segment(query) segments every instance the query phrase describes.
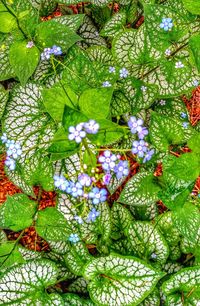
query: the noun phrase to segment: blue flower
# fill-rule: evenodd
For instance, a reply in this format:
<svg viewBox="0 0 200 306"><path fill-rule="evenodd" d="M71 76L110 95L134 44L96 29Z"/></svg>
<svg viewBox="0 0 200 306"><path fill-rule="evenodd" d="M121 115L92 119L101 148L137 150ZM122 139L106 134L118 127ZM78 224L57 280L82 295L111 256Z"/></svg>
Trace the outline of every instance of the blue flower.
<svg viewBox="0 0 200 306"><path fill-rule="evenodd" d="M130 118L128 122L128 125L130 129L132 134L136 134L137 132L141 132L143 123L144 123L142 119L138 119L134 116L130 117Z"/></svg>
<svg viewBox="0 0 200 306"><path fill-rule="evenodd" d="M78 215L73 218L79 223L77 224L83 224L83 219L79 216Z"/></svg>
<svg viewBox="0 0 200 306"><path fill-rule="evenodd" d="M71 182L69 186L68 188L67 186L66 192L70 194L74 197L76 198L80 196L83 196L84 194L83 187L79 182L73 183L75 182Z"/></svg>
<svg viewBox="0 0 200 306"><path fill-rule="evenodd" d="M146 92L147 91L147 87L145 86L141 86L141 88L140 88L142 92Z"/></svg>
<svg viewBox="0 0 200 306"><path fill-rule="evenodd" d="M132 152L133 154L137 154L140 157L144 157L144 156L147 151L148 146L147 142L143 141L145 140L142 140L138 141L134 141L133 143Z"/></svg>
<svg viewBox="0 0 200 306"><path fill-rule="evenodd" d="M101 202L105 202L107 198L107 190L103 188L93 187L93 188L89 194L89 198L92 199L92 203L95 205L101 203Z"/></svg>
<svg viewBox="0 0 200 306"><path fill-rule="evenodd" d="M111 73L115 73L116 70L115 67L110 66L109 69L110 74Z"/></svg>
<svg viewBox="0 0 200 306"><path fill-rule="evenodd" d="M177 69L185 67L184 66L184 64L180 61L179 61L175 63L175 68Z"/></svg>
<svg viewBox="0 0 200 306"><path fill-rule="evenodd" d="M69 185L70 184L63 175L59 176L58 175L54 175L54 183L55 187L56 187L61 190L63 191L67 190L66 189Z"/></svg>
<svg viewBox="0 0 200 306"><path fill-rule="evenodd" d="M62 51L61 47L54 45L51 49L51 54L57 55L58 57L58 55L62 55Z"/></svg>
<svg viewBox="0 0 200 306"><path fill-rule="evenodd" d="M100 156L98 160L102 164L102 168L107 171L113 170L116 164L117 157L116 155L111 153L111 151L107 150L102 153L104 154Z"/></svg>
<svg viewBox="0 0 200 306"><path fill-rule="evenodd" d="M91 119L92 120L87 121L89 122L84 123L84 127L85 131L89 134L96 134L98 131L100 126L99 125L96 121Z"/></svg>
<svg viewBox="0 0 200 306"><path fill-rule="evenodd" d="M69 128L69 133L70 133L68 137L69 140L75 140L76 143L80 143L82 140L86 135L86 133L83 129L84 123L81 123L76 126L77 127L71 126Z"/></svg>
<svg viewBox="0 0 200 306"><path fill-rule="evenodd" d="M187 113L181 112L180 116L182 116L180 117L184 119L188 117L187 114Z"/></svg>
<svg viewBox="0 0 200 306"><path fill-rule="evenodd" d="M34 47L34 42L33 41L29 41L26 46L26 48L30 48Z"/></svg>
<svg viewBox="0 0 200 306"><path fill-rule="evenodd" d="M41 54L41 60L49 60L51 56L51 48L45 48Z"/></svg>
<svg viewBox="0 0 200 306"><path fill-rule="evenodd" d="M78 178L78 182L83 186L89 187L91 185L92 181L91 177L87 174L82 173L80 174L79 174Z"/></svg>
<svg viewBox="0 0 200 306"><path fill-rule="evenodd" d="M122 68L122 70L121 68L119 72L120 74L121 79L122 78L126 78L129 74L128 70L126 68Z"/></svg>
<svg viewBox="0 0 200 306"><path fill-rule="evenodd" d="M78 235L79 234L70 234L69 238L67 239L72 243L76 243L80 241L80 239Z"/></svg>
<svg viewBox="0 0 200 306"><path fill-rule="evenodd" d="M141 129L142 130L138 132L138 135L139 139L144 139L144 137L148 135L148 131L146 127L144 127Z"/></svg>
<svg viewBox="0 0 200 306"><path fill-rule="evenodd" d="M6 133L2 133L4 134L1 136L1 139L2 143L7 143L8 139Z"/></svg>
<svg viewBox="0 0 200 306"><path fill-rule="evenodd" d="M11 142L7 142L8 147L7 152L7 156L11 157L15 159L17 159L20 155L21 157L22 152L21 145L17 142L9 141Z"/></svg>
<svg viewBox="0 0 200 306"><path fill-rule="evenodd" d="M153 156L155 151L154 150L153 148L152 150L148 150L144 157L143 162L144 163L148 162L147 161L151 160L152 156Z"/></svg>
<svg viewBox="0 0 200 306"><path fill-rule="evenodd" d="M165 51L165 55L168 56L172 55L171 54L171 50L170 49L166 49Z"/></svg>
<svg viewBox="0 0 200 306"><path fill-rule="evenodd" d="M199 81L198 80L194 80L192 84L193 84L193 86L197 87L199 85Z"/></svg>
<svg viewBox="0 0 200 306"><path fill-rule="evenodd" d="M160 100L160 105L164 106L166 103L166 101L164 100Z"/></svg>
<svg viewBox="0 0 200 306"><path fill-rule="evenodd" d="M102 87L111 87L112 86L110 82L109 81L105 81L102 83Z"/></svg>
<svg viewBox="0 0 200 306"><path fill-rule="evenodd" d="M188 128L189 123L187 122L183 122L182 125L184 128Z"/></svg>
<svg viewBox="0 0 200 306"><path fill-rule="evenodd" d="M9 169L13 171L13 169L14 171L16 167L16 163L15 160L9 157L7 157L5 161L5 164Z"/></svg>
<svg viewBox="0 0 200 306"><path fill-rule="evenodd" d="M107 185L110 183L111 177L112 177L110 173L109 172L105 174L102 179L104 184Z"/></svg>
<svg viewBox="0 0 200 306"><path fill-rule="evenodd" d="M100 214L101 213L94 208L92 208L92 209L89 213L87 218L88 220L89 221L94 222L96 219Z"/></svg>
<svg viewBox="0 0 200 306"><path fill-rule="evenodd" d="M122 159L115 167L114 169L117 179L121 179L123 177L128 175L129 173L129 166L128 161L124 160L126 161L122 161Z"/></svg>
<svg viewBox="0 0 200 306"><path fill-rule="evenodd" d="M162 18L162 22L160 24L160 28L166 30L164 31L168 31L173 27L173 23L171 18Z"/></svg>

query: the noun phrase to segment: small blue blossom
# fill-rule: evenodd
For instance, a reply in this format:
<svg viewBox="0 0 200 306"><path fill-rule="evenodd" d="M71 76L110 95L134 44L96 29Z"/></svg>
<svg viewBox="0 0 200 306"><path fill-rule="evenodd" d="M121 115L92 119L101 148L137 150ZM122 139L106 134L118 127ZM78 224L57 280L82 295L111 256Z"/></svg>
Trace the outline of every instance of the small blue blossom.
<svg viewBox="0 0 200 306"><path fill-rule="evenodd" d="M165 30L163 31L169 31L173 26L172 18L162 18L162 22L160 24L160 28L163 29Z"/></svg>
<svg viewBox="0 0 200 306"><path fill-rule="evenodd" d="M26 46L26 48L30 48L34 47L34 42L33 41L29 41Z"/></svg>
<svg viewBox="0 0 200 306"><path fill-rule="evenodd" d="M187 113L181 112L180 116L182 116L180 117L184 119L188 117L187 114Z"/></svg>
<svg viewBox="0 0 200 306"><path fill-rule="evenodd" d="M187 122L183 122L182 125L184 128L188 128L189 123Z"/></svg>
<svg viewBox="0 0 200 306"><path fill-rule="evenodd" d="M8 139L6 133L3 133L3 134L0 139L1 139L2 143L7 143Z"/></svg>
<svg viewBox="0 0 200 306"><path fill-rule="evenodd" d="M161 106L163 106L167 103L166 102L165 100L160 100L160 102L159 102Z"/></svg>
<svg viewBox="0 0 200 306"><path fill-rule="evenodd" d="M45 48L41 54L41 60L49 60L50 58L52 53L51 52L51 48Z"/></svg>
<svg viewBox="0 0 200 306"><path fill-rule="evenodd" d="M69 238L67 239L72 243L76 243L80 241L80 239L78 235L79 234L70 234Z"/></svg>
<svg viewBox="0 0 200 306"><path fill-rule="evenodd" d="M172 55L171 54L171 50L170 49L166 49L165 51L165 55L168 56Z"/></svg>
<svg viewBox="0 0 200 306"><path fill-rule="evenodd" d="M140 157L144 157L145 153L147 152L148 144L148 143L143 140L139 140L141 141L134 141L133 143L132 152L133 154L137 154Z"/></svg>
<svg viewBox="0 0 200 306"><path fill-rule="evenodd" d="M58 175L54 175L54 183L55 187L56 187L61 190L63 191L67 190L66 189L69 185L70 184L63 175L59 176Z"/></svg>
<svg viewBox="0 0 200 306"><path fill-rule="evenodd" d="M199 85L199 81L198 80L194 80L192 84L193 84L193 86L197 87Z"/></svg>
<svg viewBox="0 0 200 306"><path fill-rule="evenodd" d="M120 69L119 73L121 78L126 78L129 74L128 70L125 68L121 68L123 69Z"/></svg>
<svg viewBox="0 0 200 306"><path fill-rule="evenodd" d="M142 92L146 92L147 91L147 87L145 86L141 86L141 88L140 88Z"/></svg>
<svg viewBox="0 0 200 306"><path fill-rule="evenodd" d="M139 140L140 139L144 139L148 134L148 129L145 127L143 127L138 133Z"/></svg>
<svg viewBox="0 0 200 306"><path fill-rule="evenodd" d="M141 132L142 128L142 126L144 122L142 119L138 119L134 116L130 117L130 118L128 122L128 125L130 129L132 134L136 134L137 132Z"/></svg>
<svg viewBox="0 0 200 306"><path fill-rule="evenodd" d="M69 186L68 188L67 186L66 192L70 194L75 198L80 197L78 196L83 196L84 194L83 187L79 182L73 183L75 182L71 182Z"/></svg>
<svg viewBox="0 0 200 306"><path fill-rule="evenodd" d="M14 171L16 167L16 163L15 160L9 157L7 157L5 161L5 164L9 169L13 171L13 169Z"/></svg>
<svg viewBox="0 0 200 306"><path fill-rule="evenodd" d="M62 51L61 47L54 45L51 49L51 54L53 54L57 56L60 55L62 55Z"/></svg>
<svg viewBox="0 0 200 306"><path fill-rule="evenodd" d="M126 161L122 161L122 159L115 167L114 169L117 179L121 179L123 177L128 175L129 173L129 166L128 161L124 160Z"/></svg>
<svg viewBox="0 0 200 306"><path fill-rule="evenodd" d="M89 198L92 199L92 203L95 205L101 203L101 202L105 202L107 198L107 190L103 188L93 187L93 188L89 194Z"/></svg>
<svg viewBox="0 0 200 306"><path fill-rule="evenodd" d="M87 219L89 221L94 222L96 219L100 214L101 213L94 208L92 208L92 209L89 213Z"/></svg>
<svg viewBox="0 0 200 306"><path fill-rule="evenodd" d="M105 81L102 83L102 87L111 87L112 86L110 82L109 81Z"/></svg>
<svg viewBox="0 0 200 306"><path fill-rule="evenodd" d="M144 163L148 162L147 161L151 160L152 156L153 156L155 151L154 150L153 148L152 150L148 150L144 157L143 162Z"/></svg>
<svg viewBox="0 0 200 306"><path fill-rule="evenodd" d="M157 254L153 253L152 253L150 257L153 259L156 259L157 258Z"/></svg>
<svg viewBox="0 0 200 306"><path fill-rule="evenodd" d="M110 66L109 69L110 74L111 73L115 73L116 70L115 67Z"/></svg>
<svg viewBox="0 0 200 306"><path fill-rule="evenodd" d="M185 67L184 66L184 64L180 61L179 61L175 63L175 68L177 69Z"/></svg>
<svg viewBox="0 0 200 306"><path fill-rule="evenodd" d="M89 187L92 183L92 179L91 178L88 174L82 173L80 174L79 174L78 178L78 182L83 186Z"/></svg>
<svg viewBox="0 0 200 306"><path fill-rule="evenodd" d="M5 144L8 149L11 144L14 145L15 143L15 141L13 140L9 140L9 138Z"/></svg>
<svg viewBox="0 0 200 306"><path fill-rule="evenodd" d="M84 127L85 131L89 134L96 134L99 130L100 126L99 125L96 121L91 119L92 120L87 121L89 122L84 123Z"/></svg>
<svg viewBox="0 0 200 306"><path fill-rule="evenodd" d="M21 157L22 152L21 145L17 142L9 142L9 143L7 142L8 145L7 154L8 157L13 157L11 158L17 159L20 155Z"/></svg>
<svg viewBox="0 0 200 306"><path fill-rule="evenodd" d="M98 159L101 164L102 164L102 168L106 171L108 171L113 170L116 164L117 157L116 155L111 153L111 151L107 150L105 151L104 151L102 155Z"/></svg>
<svg viewBox="0 0 200 306"><path fill-rule="evenodd" d="M108 171L103 177L102 179L104 184L107 185L109 184L112 176Z"/></svg>
<svg viewBox="0 0 200 306"><path fill-rule="evenodd" d="M78 224L83 224L83 219L79 216L78 215L73 218L77 221Z"/></svg>
<svg viewBox="0 0 200 306"><path fill-rule="evenodd" d="M86 135L86 133L83 129L84 123L81 123L76 126L77 127L71 126L69 128L69 133L70 133L68 137L69 140L75 140L76 143L80 143L82 140Z"/></svg>

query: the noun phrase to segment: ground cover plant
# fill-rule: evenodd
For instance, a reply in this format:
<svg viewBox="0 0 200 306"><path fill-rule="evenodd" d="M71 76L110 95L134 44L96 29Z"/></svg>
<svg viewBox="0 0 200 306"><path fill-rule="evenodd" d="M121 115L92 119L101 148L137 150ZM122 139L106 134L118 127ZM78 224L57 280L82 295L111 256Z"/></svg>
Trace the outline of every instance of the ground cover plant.
<svg viewBox="0 0 200 306"><path fill-rule="evenodd" d="M75 0L0 0L0 98L1 140L0 145L2 164L0 183L0 199L7 185L2 183L5 176L12 188L0 208L0 305L119 306L143 305L148 306L200 306L200 182L199 178L200 162L200 96L199 92L200 73L200 2L193 0L122 0L111 2L107 0L94 0L80 3ZM35 240L32 244L30 232Z"/></svg>

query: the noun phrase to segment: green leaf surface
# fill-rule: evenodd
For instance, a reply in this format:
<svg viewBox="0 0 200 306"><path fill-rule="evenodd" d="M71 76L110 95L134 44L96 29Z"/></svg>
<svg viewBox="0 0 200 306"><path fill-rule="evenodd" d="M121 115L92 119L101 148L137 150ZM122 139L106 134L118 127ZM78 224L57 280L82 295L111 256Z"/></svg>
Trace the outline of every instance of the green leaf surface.
<svg viewBox="0 0 200 306"><path fill-rule="evenodd" d="M1 68L0 75L0 81L6 80L10 78L15 77L15 73L13 69L10 64L9 59L9 51L10 47L13 42L13 38L9 35L8 36L4 36L2 40L0 42L0 64Z"/></svg>
<svg viewBox="0 0 200 306"><path fill-rule="evenodd" d="M95 304L89 299L82 298L75 294L69 293L62 295L62 297L64 301L64 305L67 306L95 306Z"/></svg>
<svg viewBox="0 0 200 306"><path fill-rule="evenodd" d="M9 92L6 90L4 88L1 84L0 87L0 99L1 103L0 114L0 119L1 119L4 113L5 109L9 96Z"/></svg>
<svg viewBox="0 0 200 306"><path fill-rule="evenodd" d="M89 118L97 119L102 118L107 118L107 117L109 113L110 105L111 97L112 99L113 89L111 88L102 88L100 89L89 89L83 92L79 99L79 106L82 112Z"/></svg>
<svg viewBox="0 0 200 306"><path fill-rule="evenodd" d="M159 198L158 197L158 193L160 189L158 185L155 184L153 178L154 180L153 174L151 174L147 172L140 172L142 173L138 173L130 180L129 180L122 192L120 196L119 201L125 204L134 206L149 205L156 202Z"/></svg>
<svg viewBox="0 0 200 306"><path fill-rule="evenodd" d="M111 211L112 225L112 237L117 238L123 235L127 229L133 221L133 217L128 209L126 208L122 205L116 202L115 202L112 207Z"/></svg>
<svg viewBox="0 0 200 306"><path fill-rule="evenodd" d="M88 288L91 299L98 305L104 306L137 305L153 291L157 282L164 274L154 269L138 258L121 256L113 253L108 256L94 259L85 266L84 275L85 278L90 280Z"/></svg>
<svg viewBox="0 0 200 306"><path fill-rule="evenodd" d="M16 242L5 242L0 245L0 268L2 272L3 270L11 267L12 266L17 265L21 263L24 263L25 261L22 256L15 243Z"/></svg>
<svg viewBox="0 0 200 306"><path fill-rule="evenodd" d="M14 231L18 231L22 230L31 225L33 221L33 217L36 211L37 205L37 203L31 200L26 196L23 194L18 194L11 196L8 197L5 203L1 206L0 211L1 218L0 219L1 227L3 228L10 229Z"/></svg>
<svg viewBox="0 0 200 306"><path fill-rule="evenodd" d="M39 235L48 241L48 240L57 242L60 241L66 241L69 235L70 229L64 217L63 216L56 208L52 207L48 207L44 210L42 210L38 212L38 216L36 222L36 230Z"/></svg>
<svg viewBox="0 0 200 306"><path fill-rule="evenodd" d="M11 47L10 49L9 56L10 63L16 75L19 79L21 84L24 86L29 78L31 77L35 70L38 64L40 57L40 53L36 46L31 47L33 48L28 48L26 47L27 43L27 41L20 41L18 42L14 42Z"/></svg>
<svg viewBox="0 0 200 306"><path fill-rule="evenodd" d="M186 9L193 14L198 15L200 14L200 3L198 1L194 0L182 0L183 3Z"/></svg>
<svg viewBox="0 0 200 306"><path fill-rule="evenodd" d="M61 47L63 52L67 52L68 49L78 41L82 39L73 31L68 27L67 26L54 21L55 20L51 20L46 22L41 23L37 26L36 33L37 41L44 47L50 47L50 48L54 45L60 46Z"/></svg>
<svg viewBox="0 0 200 306"><path fill-rule="evenodd" d="M13 29L17 27L17 22L16 18L5 9L5 11L0 11L0 32L6 33L10 33Z"/></svg>
<svg viewBox="0 0 200 306"><path fill-rule="evenodd" d="M195 35L191 37L189 43L194 59L196 66L199 72L200 72L200 52L199 48L200 42L200 35ZM200 3L199 5L199 15L200 13Z"/></svg>
<svg viewBox="0 0 200 306"><path fill-rule="evenodd" d="M114 37L120 30L121 29L122 29L126 22L126 14L122 12L120 12L116 14L112 16L112 17L104 26L100 33L102 37L103 36Z"/></svg>
<svg viewBox="0 0 200 306"><path fill-rule="evenodd" d="M61 304L56 304L54 300L58 300L57 295L51 297L45 292L45 288L56 283L58 272L56 265L52 262L48 260L32 260L25 263L7 270L0 278L0 303L3 305L34 305L40 304L41 305L63 305Z"/></svg>

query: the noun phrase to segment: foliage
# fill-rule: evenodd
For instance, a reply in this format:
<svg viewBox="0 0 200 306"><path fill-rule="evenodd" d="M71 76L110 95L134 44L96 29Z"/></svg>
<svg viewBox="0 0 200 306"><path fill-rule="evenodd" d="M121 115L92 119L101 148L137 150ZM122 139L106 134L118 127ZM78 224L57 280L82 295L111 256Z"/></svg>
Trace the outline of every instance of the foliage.
<svg viewBox="0 0 200 306"><path fill-rule="evenodd" d="M183 305L200 305L200 213L199 193L193 190L200 171L200 143L199 128L191 125L189 112L180 97L190 94L200 81L200 55L199 51L200 33L200 4L194 0L121 0L114 2L106 0L93 0L80 3L75 0L20 0L0 0L0 109L1 151L6 156L5 165L6 176L24 193L9 196L0 208L0 305L87 305L92 306ZM34 228L36 234L48 244L49 252L31 251L21 246L21 239L28 227ZM56 207L45 207L40 206L41 192L56 192ZM12 242L8 237L13 231L18 238ZM62 16L55 17L55 11L60 11ZM79 14L70 14L76 9ZM35 193L35 185L40 192ZM158 173L159 166L163 170Z"/></svg>

